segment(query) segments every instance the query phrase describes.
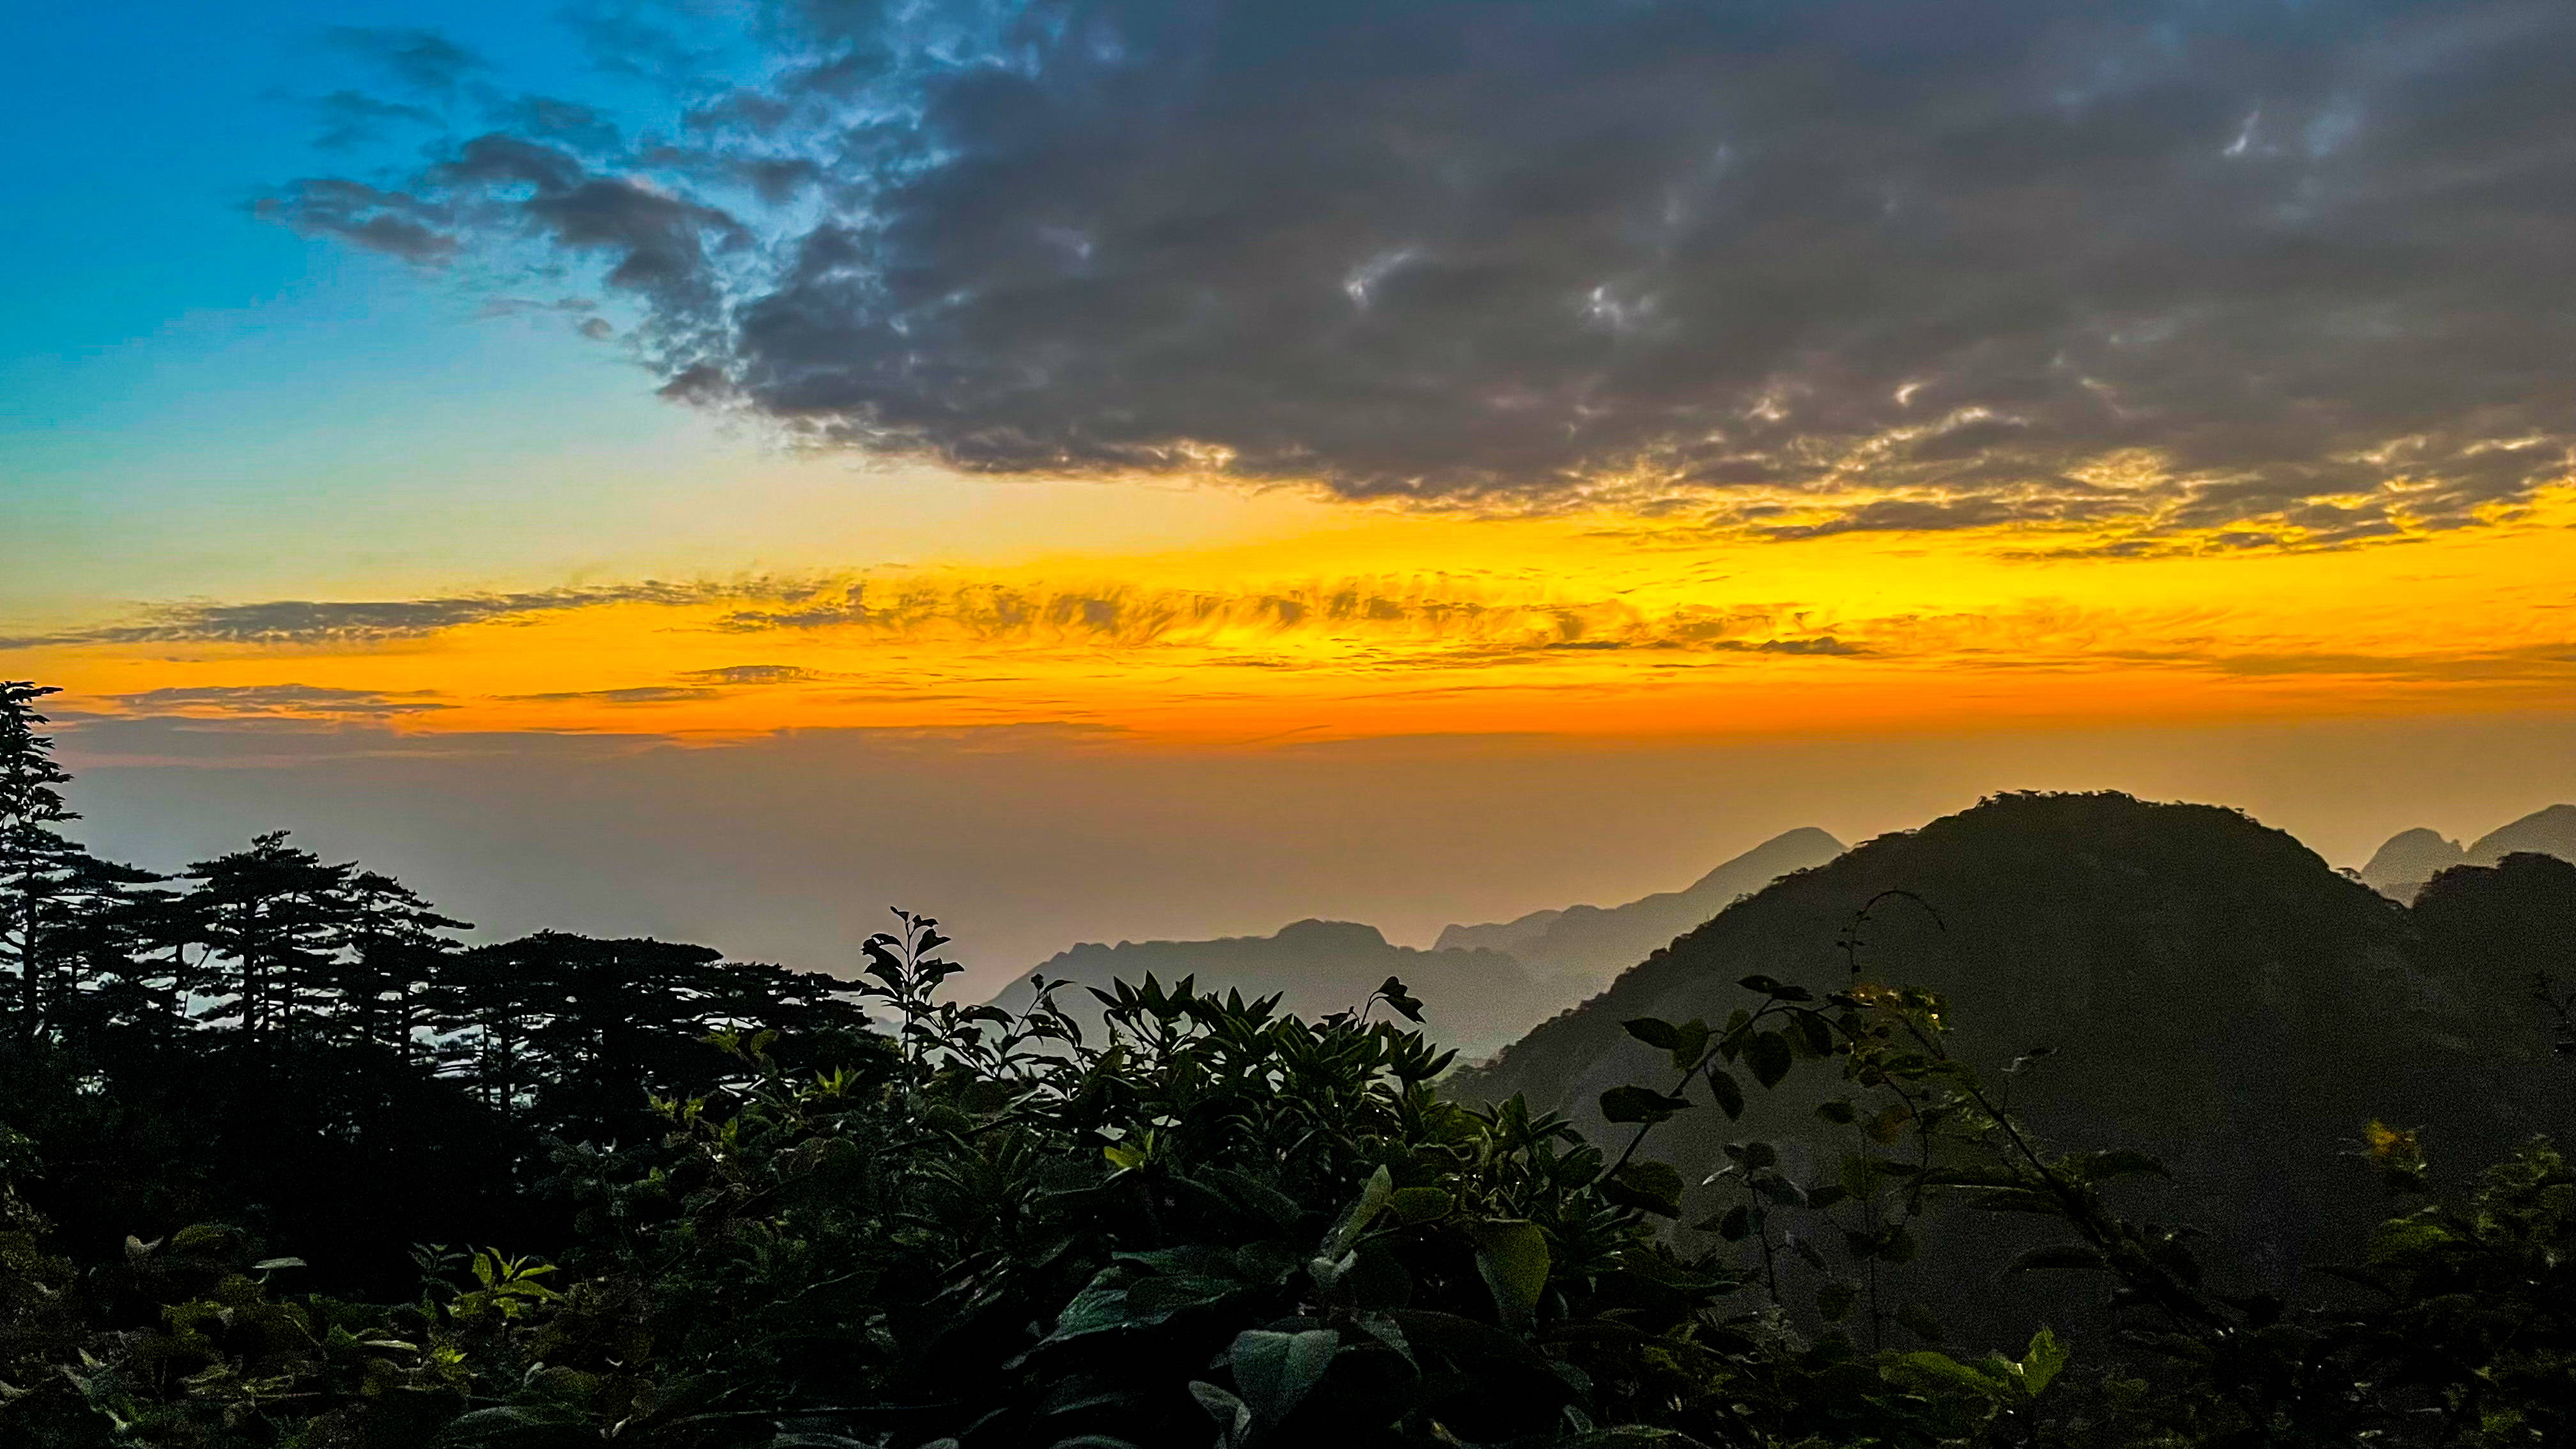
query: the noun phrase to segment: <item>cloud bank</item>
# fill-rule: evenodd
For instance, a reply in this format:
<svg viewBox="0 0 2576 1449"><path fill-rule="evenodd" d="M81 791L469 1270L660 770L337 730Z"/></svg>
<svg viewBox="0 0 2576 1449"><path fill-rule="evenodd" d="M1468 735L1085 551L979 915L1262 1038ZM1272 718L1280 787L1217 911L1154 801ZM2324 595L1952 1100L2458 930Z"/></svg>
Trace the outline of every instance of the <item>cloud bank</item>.
<svg viewBox="0 0 2576 1449"><path fill-rule="evenodd" d="M678 584L650 581L517 592L465 593L409 599L362 601L279 600L247 602L187 602L156 605L130 621L41 635L0 637L0 650L80 645L149 643L356 646L420 638L471 625L620 604L680 605L738 596L747 587L793 600L807 596L800 585L770 581L755 584L693 583Z"/></svg>
<svg viewBox="0 0 2576 1449"><path fill-rule="evenodd" d="M2576 414L2565 254L2576 205L2576 11L2553 0L2067 7L2042 0L1560 4L1521 0L1100 0L992 6L775 5L724 39L758 48L727 83L673 81L674 130L612 147L589 110L510 101L401 187L314 177L263 203L276 219L429 265L508 242L603 258L607 282L647 313L644 347L674 398L759 413L813 439L999 473L1206 472L1492 509L1642 501L1777 535L2033 524L2089 531L2110 552L2345 543L2480 521L2568 471ZM584 11L587 44L633 74L672 75L685 10ZM427 89L477 74L475 59L408 33L374 40L372 55Z"/></svg>

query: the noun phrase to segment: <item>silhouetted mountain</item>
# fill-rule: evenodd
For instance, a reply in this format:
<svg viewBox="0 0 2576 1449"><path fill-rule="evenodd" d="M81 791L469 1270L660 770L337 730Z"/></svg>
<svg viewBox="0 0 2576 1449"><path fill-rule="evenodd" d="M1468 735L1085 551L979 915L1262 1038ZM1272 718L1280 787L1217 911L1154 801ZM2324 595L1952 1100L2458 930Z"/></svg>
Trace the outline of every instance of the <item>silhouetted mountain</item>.
<svg viewBox="0 0 2576 1449"><path fill-rule="evenodd" d="M2133 1145L2161 1155L2174 1170L2172 1215L2208 1228L2225 1247L2218 1268L2236 1281L2277 1292L2358 1240L2371 1205L2356 1141L2369 1118L2422 1127L2437 1161L2461 1168L2490 1160L2532 1132L2567 1126L2569 1084L2542 1068L2547 1049L2527 995L2497 981L2516 940L2566 929L2546 866L2442 878L2444 896L2466 902L2430 945L2407 912L2333 869L2289 835L2217 806L2153 804L2110 795L2006 795L1908 833L1884 836L1756 894L1627 971L1605 994L1545 1024L1455 1085L1471 1099L1522 1095L1599 1133L1604 1089L1666 1079L1670 1068L1621 1028L1632 1017L1720 1022L1751 999L1738 980L1756 971L1824 993L1853 979L1926 986L1950 997L1956 1049L1990 1076L2035 1044L2058 1050L2011 1098L2044 1137L2065 1149ZM1683 1115L1656 1140L1691 1183L1718 1165L1725 1138L1778 1139L1801 1172L1829 1172L1844 1140L1811 1113L1843 1085L1811 1067L1755 1098L1741 1123L1706 1109ZM2066 1288L1998 1272L2027 1241L2010 1222L1945 1223L1974 1246L1940 1271L1968 1277L1923 1286L1992 1318L1982 1329L2007 1334L2047 1315L2067 1325ZM1863 907L1877 899L1853 959L1837 948ZM1702 1189L1683 1221L1719 1207L1718 1189Z"/></svg>
<svg viewBox="0 0 2576 1449"><path fill-rule="evenodd" d="M1288 1010L1313 1015L1357 1007L1391 974L1426 1002L1426 1028L1469 1060L1488 1055L1549 1016L1573 1006L1634 961L1783 875L1830 860L1845 848L1829 834L1812 828L1789 832L1715 868L1690 887L1606 909L1587 905L1535 912L1506 923L1448 926L1429 951L1392 945L1368 924L1307 920L1285 927L1274 936L1076 946L1037 967L1034 974L1104 988L1117 978L1139 983L1149 972L1167 985L1192 976L1202 988L1239 989L1248 997L1280 993ZM992 998L995 1004L1022 1009L1033 995L1026 975ZM1096 1003L1079 991L1058 998L1085 1021L1097 1019Z"/></svg>
<svg viewBox="0 0 2576 1449"><path fill-rule="evenodd" d="M1702 924L1742 897L1762 889L1786 874L1822 865L1843 853L1845 845L1821 829L1803 828L1780 835L1719 866L1682 891L1653 894L1611 909L1587 905L1533 913L1509 922L1474 926L1451 925L1439 937L1435 948L1482 948L1506 951L1539 970L1569 975L1594 990L1672 939Z"/></svg>
<svg viewBox="0 0 2576 1449"><path fill-rule="evenodd" d="M2427 828L2405 830L2384 843L2360 872L2361 879L2379 892L2401 901L2412 901L2424 884L2442 871L2463 863L2491 867L2513 852L2533 852L2576 863L2576 805L2557 804L2516 820L2465 847Z"/></svg>
<svg viewBox="0 0 2576 1449"><path fill-rule="evenodd" d="M1288 1010L1311 1016L1359 1007L1388 976L1397 976L1425 1003L1425 1024L1435 1038L1471 1058L1489 1054L1536 1022L1580 999L1578 984L1531 969L1512 956L1491 950L1417 949L1392 945L1374 926L1308 919L1285 927L1272 936L1209 940L1077 945L1037 967L1034 974L1104 989L1115 980L1141 982L1149 973L1167 985L1192 976L1202 989L1239 989L1247 998L1280 994ZM1083 991L1060 992L1058 1000L1085 1022L1098 1020L1098 1004ZM1033 999L1030 977L1025 975L992 999L1016 1011Z"/></svg>
<svg viewBox="0 0 2576 1449"><path fill-rule="evenodd" d="M2537 853L2576 863L2576 805L2555 804L2517 820L2477 840L2468 847L2467 863L2474 865L2495 865L2512 853Z"/></svg>
<svg viewBox="0 0 2576 1449"><path fill-rule="evenodd" d="M2427 959L2438 961L2476 996L2511 1003L2532 990L2535 974L2563 983L2576 982L2576 863L2540 852L2514 852L2492 865L2462 865L2436 875L2417 897L2412 913Z"/></svg>
<svg viewBox="0 0 2576 1449"><path fill-rule="evenodd" d="M2359 872L2362 880L2376 890L2399 901L2411 901L2424 884L2441 871L2466 862L2468 853L2458 841L2443 837L2429 828L2416 828L2401 832L2384 843Z"/></svg>
<svg viewBox="0 0 2576 1449"><path fill-rule="evenodd" d="M1518 955L1545 936L1549 927L1567 913L1562 909L1545 909L1529 913L1507 922L1472 925L1451 924L1445 927L1435 942L1434 949L1488 949ZM1576 910L1598 911L1596 907L1580 906Z"/></svg>

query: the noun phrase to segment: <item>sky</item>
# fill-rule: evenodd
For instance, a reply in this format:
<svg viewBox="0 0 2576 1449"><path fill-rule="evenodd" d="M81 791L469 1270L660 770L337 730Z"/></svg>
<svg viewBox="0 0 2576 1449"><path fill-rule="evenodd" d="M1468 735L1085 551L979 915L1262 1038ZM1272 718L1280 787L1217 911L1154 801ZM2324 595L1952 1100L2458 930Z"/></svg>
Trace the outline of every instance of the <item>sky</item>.
<svg viewBox="0 0 2576 1449"><path fill-rule="evenodd" d="M0 289L0 676L45 681L95 843L165 869L270 827L403 875L486 928L651 931L818 967L843 959L889 903L937 911L996 981L1072 942L1250 932L1321 914L1425 940L1442 924L1672 888L1774 832L1812 823L1857 840L2014 788L2113 788L2241 805L2345 865L2414 824L2471 837L2576 790L2576 13L2554 2L1708 3L577 0L565 6L277 3L16 10L3 22Z"/></svg>

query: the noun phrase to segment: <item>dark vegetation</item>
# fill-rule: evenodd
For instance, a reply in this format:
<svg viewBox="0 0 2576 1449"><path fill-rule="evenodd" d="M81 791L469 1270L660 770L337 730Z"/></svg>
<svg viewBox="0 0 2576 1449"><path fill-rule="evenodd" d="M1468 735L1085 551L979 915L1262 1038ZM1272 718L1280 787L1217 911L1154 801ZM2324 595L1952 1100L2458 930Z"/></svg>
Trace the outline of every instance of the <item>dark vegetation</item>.
<svg viewBox="0 0 2576 1449"><path fill-rule="evenodd" d="M1937 991L1952 1005L1952 1050L2013 1092L2012 1106L2043 1138L2069 1148L2152 1152L2172 1176L2123 1186L2126 1205L2202 1229L2199 1254L2230 1291L2290 1297L2319 1287L2319 1270L2348 1258L2380 1214L2369 1162L2355 1151L2357 1124L2373 1117L2422 1129L2450 1163L2491 1162L2576 1118L2576 1073L2553 1061L2533 978L2576 979L2576 865L2536 854L2446 872L2411 911L2334 870L2294 838L2216 806L2147 804L2118 795L2011 796L1857 848L1825 867L1792 876L1659 950L1587 1006L1546 1023L1450 1089L1474 1101L1520 1094L1598 1134L1600 1093L1645 1076L1654 1059L1620 1024L1636 1017L1725 1019L1745 975L1758 972L1823 995L1862 974ZM2110 1322L2053 1276L2005 1273L2047 1226L1995 1215L1959 1215L1942 1225L1943 1251L1897 1276L1969 1341ZM1699 1181L1726 1162L1725 1142L1751 1134L1781 1139L1801 1180L1828 1169L1844 1144L1814 1135L1814 1112L1840 1089L1808 1076L1764 1096L1739 1124L1687 1119L1667 1135L1665 1151L1691 1182L1690 1221L1720 1209L1738 1188ZM2003 1075L2039 1044L2054 1053Z"/></svg>
<svg viewBox="0 0 2576 1449"><path fill-rule="evenodd" d="M1025 1013L946 1002L936 923L903 916L850 982L797 976L684 946L551 935L478 948L400 886L267 838L171 882L93 860L69 844L34 688L10 684L0 710L0 964L10 996L0 1148L0 1444L40 1446L867 1449L871 1446L1710 1445L2569 1444L2576 1428L2576 1175L2545 1141L2512 1142L2485 1175L2436 1177L2430 1106L2487 1091L2551 1112L2572 1006L2545 963L2564 954L2573 870L2533 857L2434 882L2423 916L2343 917L2332 892L2277 894L2224 845L2264 835L2238 818L2104 800L2012 799L1897 840L1934 843L1980 816L2019 820L2030 850L1924 880L1944 892L1984 875L2070 889L2065 840L2084 839L2128 916L2019 923L1964 894L1941 926L1891 927L1935 898L1871 894L1827 930L1815 980L1734 967L1713 924L1480 1072L1456 1078L1399 982L1321 1020L1154 981L1111 988L1091 1031L1042 992ZM2416 1033L2346 1053L2443 1051L2392 1087L2431 1095L2382 1107L2363 1076L2295 1085L2286 1124L2185 1116L2170 1139L2314 1132L2354 1180L2316 1178L2367 1224L2270 1287L2229 1234L2198 1236L2137 1191L2166 1169L2135 1145L2084 1140L2127 1121L2132 1083L2094 1094L2090 1076L2131 1072L2201 1112L2243 1090L2241 1054L2288 1050L2296 1028L2377 1031L2410 1020ZM1732 909L1788 933L1833 894L1907 867L1882 841ZM2100 967L2041 1021L2019 1019L1966 965L2035 970L2040 938ZM2052 1280L2055 1323L1999 1336L1979 1299L2025 1277ZM1989 1222L2032 1225L2010 1266L1947 1279L1922 1267L1989 1246ZM2128 1020L2129 1067L2089 1027L2199 990L2191 1021ZM2207 903L2204 887L2278 912L2267 935ZM2020 1050L2049 1021L2081 1028L2056 1058Z"/></svg>

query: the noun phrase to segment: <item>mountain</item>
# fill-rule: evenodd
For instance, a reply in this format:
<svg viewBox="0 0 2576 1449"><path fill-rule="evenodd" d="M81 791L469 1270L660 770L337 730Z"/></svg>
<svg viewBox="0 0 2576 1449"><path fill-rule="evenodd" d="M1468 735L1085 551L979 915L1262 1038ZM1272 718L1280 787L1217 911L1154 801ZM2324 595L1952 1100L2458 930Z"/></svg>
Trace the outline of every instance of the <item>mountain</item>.
<svg viewBox="0 0 2576 1449"><path fill-rule="evenodd" d="M2411 901L2425 883L2445 869L2468 862L2468 853L2458 841L2443 837L2426 827L2403 831L2385 842L2359 871L2362 881L2386 896L2402 901Z"/></svg>
<svg viewBox="0 0 2576 1449"><path fill-rule="evenodd" d="M2491 865L2516 852L2536 853L2576 862L2576 805L2556 804L2517 820L2477 840L2468 847L2468 864Z"/></svg>
<svg viewBox="0 0 2576 1449"><path fill-rule="evenodd" d="M1533 913L1505 923L1446 927L1434 947L1503 950L1536 968L1574 978L1596 989L1651 952L1785 875L1822 865L1845 852L1845 845L1822 829L1803 828L1780 835L1717 867L1684 890L1654 894L1613 908L1582 905Z"/></svg>
<svg viewBox="0 0 2576 1449"><path fill-rule="evenodd" d="M2444 870L2460 864L2493 865L2515 852L2531 852L2576 862L2576 805L2556 804L2517 820L2464 847L2427 828L2409 829L2387 840L2360 871L2360 878L2374 889L2400 901L2412 901L2425 883Z"/></svg>
<svg viewBox="0 0 2576 1449"><path fill-rule="evenodd" d="M1800 829L1780 836L1720 865L1684 891L1655 894L1613 909L1584 905L1532 913L1509 922L1448 926L1429 951L1392 945L1374 927L1350 922L1301 921L1266 937L1078 945L1038 966L1034 974L1105 989L1114 979L1140 983L1149 972L1167 985L1192 976L1202 988L1242 990L1247 996L1282 994L1287 1009L1312 1016L1357 1007L1391 974L1425 1002L1425 1025L1434 1038L1472 1060L1489 1054L1596 991L1624 967L1782 875L1830 860L1845 848L1822 830ZM993 998L994 1004L1021 1010L1034 994L1025 975ZM1098 1007L1077 989L1058 996L1085 1023L1098 1021Z"/></svg>
<svg viewBox="0 0 2576 1449"><path fill-rule="evenodd" d="M1311 1016L1358 1008L1388 976L1400 977L1425 1004L1425 1026L1436 1039L1470 1057L1486 1055L1581 997L1580 985L1490 949L1418 949L1392 945L1374 926L1308 919L1286 926L1273 936L1077 945L1038 966L1033 974L1078 984L1057 999L1087 1024L1099 1021L1097 1003L1078 987L1108 987L1115 979L1141 983L1149 973L1167 986L1193 976L1201 988L1240 989L1247 997L1280 994L1287 1010ZM992 999L999 1005L1022 1010L1035 995L1025 975Z"/></svg>
<svg viewBox="0 0 2576 1449"><path fill-rule="evenodd" d="M2203 1226L2232 1251L2211 1266L2221 1280L2276 1293L2313 1279L2305 1270L2353 1254L2386 1204L2355 1144L2374 1117L2417 1128L2453 1181L2535 1131L2567 1129L2576 1099L2522 988L2507 985L2515 943L2567 937L2565 908L2525 862L2510 889L2455 870L2441 881L2471 919L2430 942L2407 910L2335 870L2293 838L2227 809L2100 795L2005 795L1779 881L1633 966L1601 996L1542 1025L1486 1066L1457 1074L1453 1090L1472 1101L1524 1096L1596 1133L1607 1130L1596 1099L1614 1085L1669 1082L1669 1065L1622 1030L1632 1017L1719 1022L1752 999L1737 981L1757 971L1823 994L1853 979L1926 986L1949 997L1953 1049L1996 1080L2011 1059L2042 1043L2057 1055L2013 1080L2013 1104L2042 1138L2061 1149L2131 1147L2162 1156L2175 1176L2138 1210ZM2038 1241L2026 1224L1958 1213L1931 1230L1947 1247L1905 1270L1933 1301L1968 1303L1970 1337L2001 1341L2046 1319L2064 1328L2089 1302L2059 1274L2005 1275L2011 1256ZM1810 1066L1754 1100L1739 1123L1703 1106L1661 1129L1654 1142L1690 1183L1722 1164L1725 1138L1777 1140L1794 1172L1830 1178L1851 1130L1821 1125L1813 1108L1845 1088ZM1725 1185L1696 1188L1681 1220L1690 1223L1729 1204Z"/></svg>
<svg viewBox="0 0 2576 1449"><path fill-rule="evenodd" d="M1520 955L1543 937L1552 924L1566 915L1564 909L1542 909L1507 922L1476 925L1451 924L1445 927L1435 942L1434 949L1494 950ZM1578 906L1573 909L1599 911L1596 907Z"/></svg>

